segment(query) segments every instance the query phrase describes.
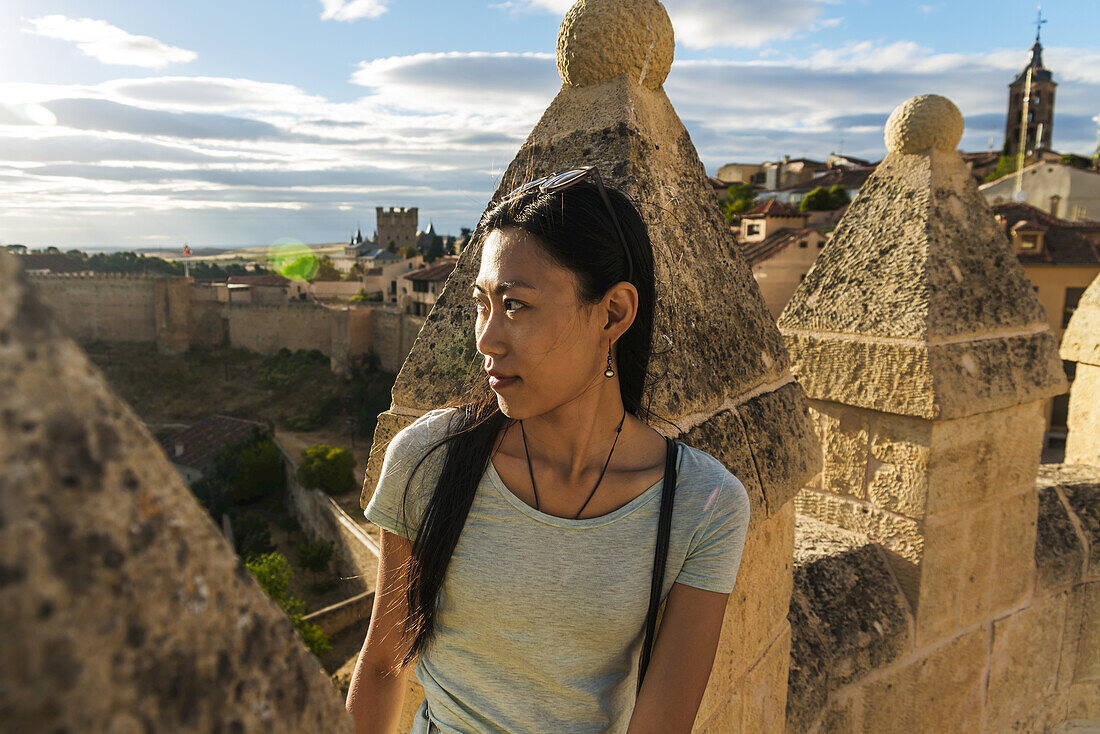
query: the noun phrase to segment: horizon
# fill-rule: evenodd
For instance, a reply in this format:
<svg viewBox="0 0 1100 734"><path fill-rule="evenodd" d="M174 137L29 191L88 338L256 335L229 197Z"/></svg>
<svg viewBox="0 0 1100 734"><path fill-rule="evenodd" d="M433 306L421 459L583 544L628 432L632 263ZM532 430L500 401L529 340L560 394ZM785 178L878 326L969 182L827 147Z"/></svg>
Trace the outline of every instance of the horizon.
<svg viewBox="0 0 1100 734"><path fill-rule="evenodd" d="M558 26L570 0L432 3L427 0L309 0L263 7L202 1L149 13L138 0L108 4L73 0L49 3L14 0L0 11L0 112L0 190L9 204L0 218L0 243L97 251L259 247L287 238L321 245L345 242L358 225L369 237L376 207L417 206L420 228L451 234L475 225L506 167L560 87L553 55ZM999 150L1003 141L1008 85L1026 65L1037 28L1035 6L1018 0L976 0L954 9L943 3L872 0L783 0L761 14L746 0L666 0L676 34L676 57L665 88L710 176L722 165L804 157L822 161L832 152L878 161L885 153L881 130L893 107L915 94L940 93L958 104L966 124L960 151ZM1043 59L1058 84L1052 149L1091 157L1096 147L1095 100L1100 99L1100 49L1085 22L1090 0L1068 0L1043 11ZM308 48L308 63L287 49Z"/></svg>

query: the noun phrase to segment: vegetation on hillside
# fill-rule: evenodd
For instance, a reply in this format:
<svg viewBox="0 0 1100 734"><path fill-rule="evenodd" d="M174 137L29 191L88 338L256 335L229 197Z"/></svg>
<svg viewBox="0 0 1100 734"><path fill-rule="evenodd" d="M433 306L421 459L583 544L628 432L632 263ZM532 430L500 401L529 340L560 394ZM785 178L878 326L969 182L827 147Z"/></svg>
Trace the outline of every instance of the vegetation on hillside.
<svg viewBox="0 0 1100 734"><path fill-rule="evenodd" d="M846 189L838 184L828 188L822 186L814 187L799 203L799 210L803 212L808 211L829 211L839 209L850 202L850 198Z"/></svg>

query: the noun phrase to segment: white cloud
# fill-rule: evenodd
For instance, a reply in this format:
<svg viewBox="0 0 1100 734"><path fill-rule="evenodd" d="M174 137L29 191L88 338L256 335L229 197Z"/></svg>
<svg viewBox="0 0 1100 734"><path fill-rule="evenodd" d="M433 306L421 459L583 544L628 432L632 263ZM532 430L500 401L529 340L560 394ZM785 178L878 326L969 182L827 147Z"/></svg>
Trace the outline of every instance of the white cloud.
<svg viewBox="0 0 1100 734"><path fill-rule="evenodd" d="M769 0L763 12L759 0L665 0L664 5L673 24L677 43L696 49L718 46L757 48L772 40L789 38L800 32L834 26L841 22L841 18L822 18L826 5L835 4L835 0ZM506 0L493 6L510 11L533 10L562 15L573 5L573 0Z"/></svg>
<svg viewBox="0 0 1100 734"><path fill-rule="evenodd" d="M369 230L375 206L416 206L444 232L475 223L501 174L561 86L551 53L415 53L362 62L350 78L363 89L358 100L335 102L292 85L233 78L168 76L118 79L94 85L0 84L0 99L9 105L38 104L57 115L57 126L32 125L14 116L6 121L0 104L0 194L6 207L0 239L31 244L143 246L142 238L158 231L203 244L260 243L285 235L312 242L342 240L357 219ZM967 125L961 148L984 151L992 135L995 149L1002 143L1008 84L1027 61L1026 49L940 55L915 43L852 43L790 57L771 55L756 61L687 60L675 62L665 87L708 171L733 160L760 161L784 155L820 158L837 149L873 160L884 154L882 128L891 110L911 95L941 93L958 104ZM1100 49L1049 47L1043 56L1059 83L1054 145L1065 152L1090 153L1095 143L1095 100L1100 97Z"/></svg>
<svg viewBox="0 0 1100 734"><path fill-rule="evenodd" d="M373 18L378 17L387 11L388 0L321 0L322 8L321 19L326 20L350 21L362 18Z"/></svg>
<svg viewBox="0 0 1100 734"><path fill-rule="evenodd" d="M197 54L192 51L167 45L151 37L130 34L102 20L86 18L72 18L55 14L25 20L33 26L27 32L50 38L74 42L83 53L106 64L135 66L157 68L174 63L186 63L195 59Z"/></svg>

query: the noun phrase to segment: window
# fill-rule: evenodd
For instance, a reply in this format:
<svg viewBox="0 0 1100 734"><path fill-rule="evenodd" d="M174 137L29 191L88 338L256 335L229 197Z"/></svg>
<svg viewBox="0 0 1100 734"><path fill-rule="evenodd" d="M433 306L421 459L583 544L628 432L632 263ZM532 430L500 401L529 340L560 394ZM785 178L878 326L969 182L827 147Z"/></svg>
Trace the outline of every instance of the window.
<svg viewBox="0 0 1100 734"><path fill-rule="evenodd" d="M752 236L759 235L760 231L760 223L748 223L746 229L746 236Z"/></svg>
<svg viewBox="0 0 1100 734"><path fill-rule="evenodd" d="M818 249L822 249L825 243L825 239L819 239L816 245Z"/></svg>
<svg viewBox="0 0 1100 734"><path fill-rule="evenodd" d="M1068 287L1065 292L1065 297L1062 324L1062 329L1066 329L1073 314L1077 307L1081 297L1085 290L1083 287Z"/></svg>
<svg viewBox="0 0 1100 734"><path fill-rule="evenodd" d="M1038 242L1036 234L1021 234L1019 237L1019 249L1022 251L1036 250Z"/></svg>
<svg viewBox="0 0 1100 734"><path fill-rule="evenodd" d="M802 248L807 248L809 243L805 240L801 240L799 243L799 247Z"/></svg>
<svg viewBox="0 0 1100 734"><path fill-rule="evenodd" d="M425 293L429 292L428 283L429 282L425 281L418 280L412 282L413 288L413 292L420 293Z"/></svg>

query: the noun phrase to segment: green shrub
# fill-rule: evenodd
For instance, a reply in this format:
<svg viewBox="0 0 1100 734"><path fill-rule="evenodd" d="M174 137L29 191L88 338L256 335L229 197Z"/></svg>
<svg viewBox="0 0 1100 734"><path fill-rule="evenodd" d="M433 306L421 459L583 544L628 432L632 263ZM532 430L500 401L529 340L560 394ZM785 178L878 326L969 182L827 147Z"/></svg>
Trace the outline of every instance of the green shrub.
<svg viewBox="0 0 1100 734"><path fill-rule="evenodd" d="M266 554L275 549L268 522L259 512L231 510L229 514L238 555L246 559L250 557Z"/></svg>
<svg viewBox="0 0 1100 734"><path fill-rule="evenodd" d="M309 431L318 429L328 424L340 412L342 399L336 395L330 395L313 401L308 409L303 413L286 417L284 421L288 429L296 431Z"/></svg>
<svg viewBox="0 0 1100 734"><path fill-rule="evenodd" d="M334 542L321 539L316 539L299 544L295 550L296 558L298 565L305 569L318 574L326 572L334 554Z"/></svg>
<svg viewBox="0 0 1100 734"><path fill-rule="evenodd" d="M284 516L280 522L281 528L286 532L292 534L300 533L302 529L300 522L296 516L288 513Z"/></svg>
<svg viewBox="0 0 1100 734"><path fill-rule="evenodd" d="M246 563L248 570L264 590L287 614L303 641L315 656L331 649L331 639L321 631L319 627L302 619L305 611L305 602L290 594L290 587L293 576L293 569L286 557L278 553L268 553L251 558Z"/></svg>
<svg viewBox="0 0 1100 734"><path fill-rule="evenodd" d="M267 387L279 390L288 390L296 386L304 380L314 371L320 367L328 367L330 360L318 349L304 350L300 349L292 353L285 346L275 354L265 357L261 365L261 383Z"/></svg>
<svg viewBox="0 0 1100 734"><path fill-rule="evenodd" d="M260 440L247 444L241 449L230 484L232 498L236 504L245 504L273 497L281 497L286 487L286 478L284 457L276 444L268 436Z"/></svg>
<svg viewBox="0 0 1100 734"><path fill-rule="evenodd" d="M346 449L322 444L317 444L302 451L300 462L296 472L297 481L306 489L320 489L330 494L341 493L355 489L354 469L356 461L354 455Z"/></svg>
<svg viewBox="0 0 1100 734"><path fill-rule="evenodd" d="M190 485L190 489L200 503L217 523L221 523L221 516L233 506L230 490L227 482L222 478L209 473L202 476Z"/></svg>

